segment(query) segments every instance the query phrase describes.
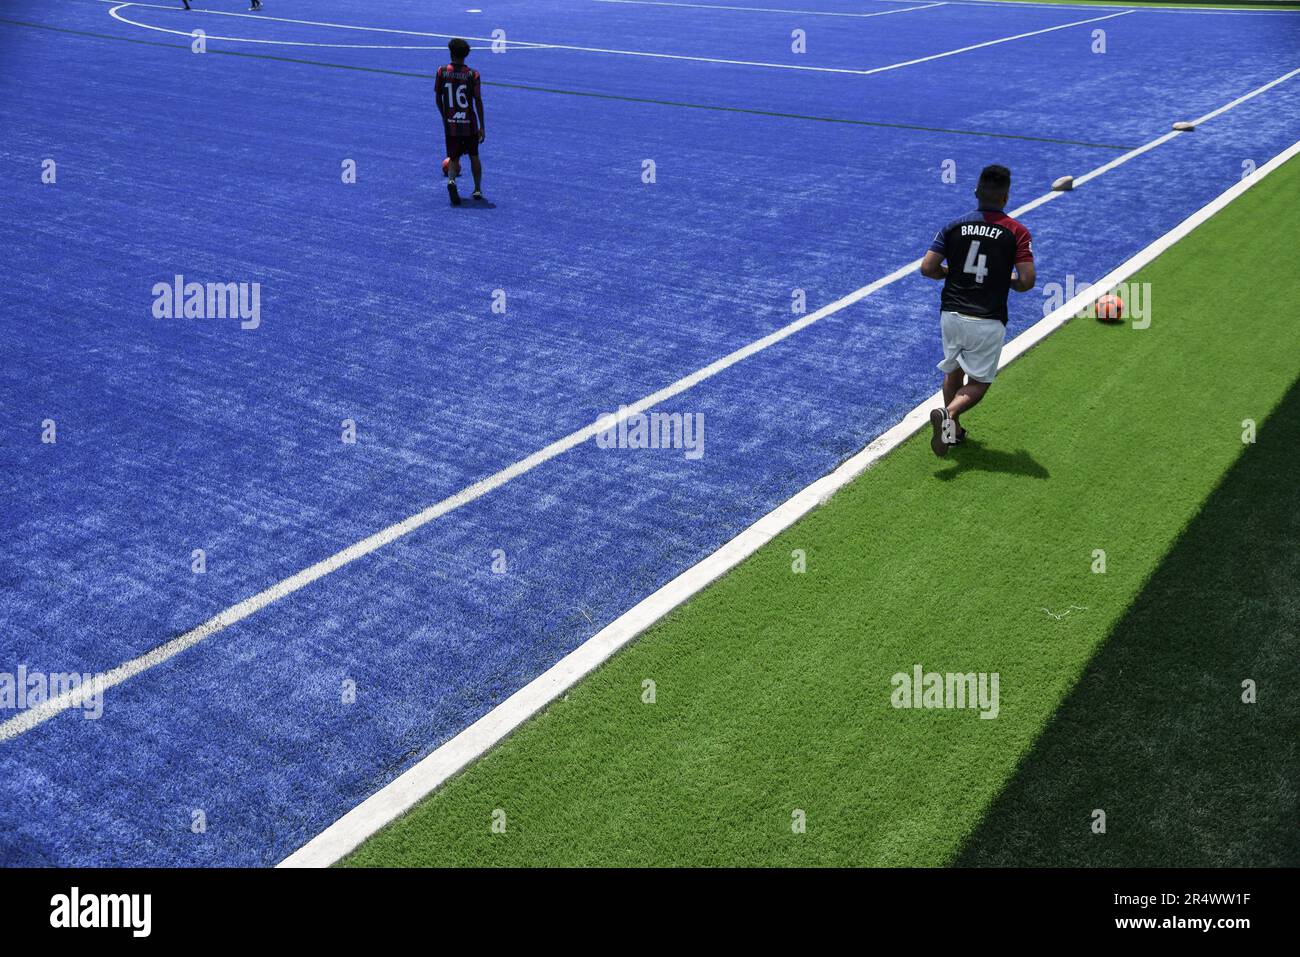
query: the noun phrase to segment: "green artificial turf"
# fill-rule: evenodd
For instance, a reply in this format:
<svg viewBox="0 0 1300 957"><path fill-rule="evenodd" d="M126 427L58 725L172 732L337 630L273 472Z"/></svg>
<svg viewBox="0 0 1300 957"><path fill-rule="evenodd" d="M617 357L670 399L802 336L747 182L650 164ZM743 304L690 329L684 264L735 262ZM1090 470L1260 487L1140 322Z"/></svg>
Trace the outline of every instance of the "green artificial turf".
<svg viewBox="0 0 1300 957"><path fill-rule="evenodd" d="M1300 863L1300 559L1300 519L1295 476L1300 460L1300 385L1296 383L1272 414L1256 443L1249 445L1131 606L958 859L963 865L1080 865L1295 866ZM1107 831L1101 837L1082 826L1096 808L1107 812ZM1244 681L1255 684L1256 703L1243 703Z"/></svg>
<svg viewBox="0 0 1300 957"><path fill-rule="evenodd" d="M630 646L482 760L345 860L350 865L932 865L951 863L1299 863L1296 842L1296 618L1300 540L1292 476L1300 459L1295 392L1282 412L1269 416L1300 375L1300 351L1291 340L1300 301L1300 272L1267 266L1300 241L1300 162L1290 162L1143 271L1155 310L1147 330L1076 319L1007 370L967 424L973 439L940 463L918 436ZM1001 713L992 721L971 710L911 710L891 707L891 676L917 665L939 672L997 672ZM1258 704L1239 703L1244 678L1260 683ZM1093 808L1108 811L1107 834L1090 833ZM1244 418L1260 423L1256 446L1242 443ZM807 571L792 572L794 550L806 551ZM644 680L655 681L656 703L642 703ZM1105 574L1092 571L1098 548L1106 552ZM495 810L505 812L505 833L492 830ZM791 828L796 811L807 817L804 834Z"/></svg>

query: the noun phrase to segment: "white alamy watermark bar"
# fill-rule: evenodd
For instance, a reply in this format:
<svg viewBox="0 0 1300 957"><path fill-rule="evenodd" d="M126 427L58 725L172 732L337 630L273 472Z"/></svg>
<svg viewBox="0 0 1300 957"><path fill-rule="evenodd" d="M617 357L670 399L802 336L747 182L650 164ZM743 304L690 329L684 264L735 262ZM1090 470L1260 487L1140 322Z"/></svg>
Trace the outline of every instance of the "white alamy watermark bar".
<svg viewBox="0 0 1300 957"><path fill-rule="evenodd" d="M51 912L49 922L51 927L57 929L109 929L116 928L129 930L134 938L143 938L151 935L152 895L147 893L83 893L78 886L73 886L67 894L56 894L50 899Z"/></svg>
<svg viewBox="0 0 1300 957"><path fill-rule="evenodd" d="M899 672L890 678L893 689L890 700L893 707L899 709L978 710L980 719L996 719L1000 710L1000 673L958 673L925 672L921 664L914 664L911 673Z"/></svg>
<svg viewBox="0 0 1300 957"><path fill-rule="evenodd" d="M183 275L177 273L171 282L158 282L152 288L153 301L152 312L155 319L239 319L241 330L257 329L261 321L260 305L261 287L259 282L186 282Z"/></svg>
<svg viewBox="0 0 1300 957"><path fill-rule="evenodd" d="M704 416L702 412L689 413L659 411L628 413L628 406L621 406L618 413L606 414L597 420L595 442L600 449L624 449L681 450L687 460L698 460L704 455Z"/></svg>
<svg viewBox="0 0 1300 957"><path fill-rule="evenodd" d="M99 676L88 673L49 673L29 669L22 663L14 672L0 672L0 715L10 711L24 711L67 694L72 694L84 688L89 690L78 696L83 715L88 720L99 719L103 713L103 682Z"/></svg>

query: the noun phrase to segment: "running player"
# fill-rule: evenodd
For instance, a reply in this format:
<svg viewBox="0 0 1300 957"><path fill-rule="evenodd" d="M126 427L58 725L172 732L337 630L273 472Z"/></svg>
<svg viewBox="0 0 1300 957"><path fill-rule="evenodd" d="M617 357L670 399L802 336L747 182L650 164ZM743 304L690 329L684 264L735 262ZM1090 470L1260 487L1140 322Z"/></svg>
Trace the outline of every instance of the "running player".
<svg viewBox="0 0 1300 957"><path fill-rule="evenodd" d="M438 69L435 82L435 94L443 121L448 162L445 174L448 178L448 193L452 205L459 206L461 202L456 182L460 169L460 156L469 155L474 182L473 199L482 200L482 169L477 147L485 140L483 100L481 94L480 73L466 65L465 60L470 51L470 44L462 38L454 38L448 44L452 62Z"/></svg>
<svg viewBox="0 0 1300 957"><path fill-rule="evenodd" d="M1008 320L1007 303L1009 288L1023 293L1033 289L1036 279L1030 232L1004 212L1009 196L1011 173L1005 166L991 165L982 170L975 193L979 208L953 221L939 230L920 264L921 275L944 282L941 298L941 333L944 357L937 367L945 373L942 390L945 407L931 411L932 449L937 456L945 456L950 446L962 443L967 432L959 424L960 415L975 406L985 395L996 375Z"/></svg>

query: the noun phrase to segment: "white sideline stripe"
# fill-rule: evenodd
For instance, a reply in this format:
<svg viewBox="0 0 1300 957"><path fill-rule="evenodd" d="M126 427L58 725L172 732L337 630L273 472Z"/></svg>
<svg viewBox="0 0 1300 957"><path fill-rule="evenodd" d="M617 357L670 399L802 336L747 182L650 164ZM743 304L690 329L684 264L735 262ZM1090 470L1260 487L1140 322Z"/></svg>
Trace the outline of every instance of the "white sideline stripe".
<svg viewBox="0 0 1300 957"><path fill-rule="evenodd" d="M757 67L798 71L867 76L948 57L975 50L1126 15L1134 11L1125 11L1062 24L975 44L949 51L869 69L840 68L640 51L511 40L506 40L506 45L529 49L545 49ZM294 19L194 8L191 12L321 27L448 39L455 35ZM376 45L353 45L208 35L207 40L301 47L374 49L428 49L422 46ZM149 7L174 11L180 8L157 4L128 2L118 4L108 11L115 20L133 26L189 38L192 32L149 25L126 19L117 12L128 7ZM471 41L491 43L491 38L465 37Z"/></svg>
<svg viewBox="0 0 1300 957"><path fill-rule="evenodd" d="M449 497L346 548L228 608L192 630L95 678L93 687L82 686L45 701L0 724L0 742L17 736L64 711L79 706L94 689L106 690L169 659L278 600L458 508L473 501L633 415L668 400L737 363L789 337L816 322L843 309L915 270L919 259L727 355L656 392L554 442L544 448Z"/></svg>
<svg viewBox="0 0 1300 957"><path fill-rule="evenodd" d="M806 327L853 304L916 270L919 258L833 302L729 354L658 391L548 445L541 450L435 504L356 543L226 609L190 631L95 678L87 691L85 685L48 699L0 724L0 742L16 737L60 713L81 705L89 694L112 687L163 662L287 595L415 530L433 520L480 497L623 420L683 392L739 362L799 332ZM1172 138L1167 134L1120 156L1076 180L1079 184L1115 167ZM1238 98L1203 118L1217 115L1299 73L1298 69ZM1052 191L1010 212L1017 217L1066 193Z"/></svg>
<svg viewBox="0 0 1300 957"><path fill-rule="evenodd" d="M928 411L943 400L938 391L907 413L902 420L832 472L800 491L717 550L626 612L560 661L317 835L280 863L278 867L329 867L480 757L644 631L771 541L928 424ZM1003 349L999 370L1011 363L1071 319L1094 298L1127 279L1280 166L1300 152L1300 140L1103 277L1017 336Z"/></svg>
<svg viewBox="0 0 1300 957"><path fill-rule="evenodd" d="M1132 159L1161 145L1180 135L1188 135L1183 131L1171 131L1074 179L1074 187L1077 188ZM1271 81L1192 121L1193 126L1198 126L1220 115L1286 81L1300 75L1299 67ZM1060 191L1054 191L1037 198L1019 209L1017 214L1029 211L1064 194Z"/></svg>
<svg viewBox="0 0 1300 957"><path fill-rule="evenodd" d="M736 6L705 3L673 2L666 0L593 0L600 3L676 7L711 10L792 14L804 16L818 16L863 19L937 7L946 5L950 0L943 0L918 6L912 6L869 13L860 13L838 12L744 6Z"/></svg>
<svg viewBox="0 0 1300 957"><path fill-rule="evenodd" d="M1191 121L1195 127L1224 113L1234 108L1238 105L1300 74L1300 67L1258 88L1247 93L1225 105Z"/></svg>

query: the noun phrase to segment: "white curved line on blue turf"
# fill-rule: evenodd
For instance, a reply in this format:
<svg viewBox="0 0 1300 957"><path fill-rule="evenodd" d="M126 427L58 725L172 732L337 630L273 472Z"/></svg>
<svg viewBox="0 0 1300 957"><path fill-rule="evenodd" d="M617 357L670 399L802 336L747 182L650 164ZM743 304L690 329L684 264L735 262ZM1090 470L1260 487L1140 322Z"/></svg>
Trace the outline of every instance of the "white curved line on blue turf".
<svg viewBox="0 0 1300 957"><path fill-rule="evenodd" d="M710 364L627 406L611 418L604 417L555 441L540 450L430 506L359 541L241 601L180 636L95 677L92 682L46 700L0 723L0 741L15 738L64 711L80 706L90 694L111 688L168 660L222 630L335 571L407 535L430 522L485 495L616 425L681 393L909 275L919 267L919 258L835 301L729 353ZM1171 131L1075 179L1077 187L1177 137L1190 134ZM1197 126L1300 74L1298 68L1235 99L1191 122ZM1067 194L1052 190L1010 212L1014 218ZM582 661L581 653L599 637L606 636L628 617L630 611L570 655ZM596 663L636 636L633 632L612 645ZM1041 326L1041 322L1012 342L1017 342ZM529 711L517 719L519 724L533 712ZM553 673L553 668L527 688ZM879 439L865 450L876 448Z"/></svg>
<svg viewBox="0 0 1300 957"><path fill-rule="evenodd" d="M127 7L148 8L187 13L198 13L335 29L443 39L450 39L459 35L369 26L305 20L199 8L184 11L169 5L130 1L98 0L96 2L117 3L108 13L120 22L147 29L192 38L192 31L174 30L129 20L115 13ZM353 45L300 41L277 40L207 35L206 39L288 46L305 46L331 48L445 50L445 44L431 46L369 45ZM551 46L547 44L515 40L502 40L507 47L545 49ZM464 36L468 40L484 43L498 42L489 37Z"/></svg>
<svg viewBox="0 0 1300 957"><path fill-rule="evenodd" d="M556 50L696 62L849 75L868 76L1060 30L1128 15L1135 11L1127 9L1120 12L1057 25L978 43L956 49L870 69L852 69L686 55L513 40L502 41L509 47ZM455 35L294 19L194 8L191 12L320 27L443 38L449 38ZM117 15L116 11L128 7L149 7L173 11L177 9L156 4L128 2L120 3L109 11L115 19L131 25L192 38L192 32L170 30L130 21ZM208 36L207 39L275 45L310 47L329 47L342 45L307 42ZM362 49L427 49L423 47L378 47L356 46ZM493 43L493 38L464 37L475 42Z"/></svg>
<svg viewBox="0 0 1300 957"><path fill-rule="evenodd" d="M300 41L276 40L222 36L205 34L203 39L221 41L286 46L341 49L386 50L444 50L446 45L353 44L327 43ZM108 12L110 16L119 22L140 28L183 37L187 39L194 39L194 31L177 30L143 23L126 18L117 12L125 8L140 5L132 2L126 2L111 8ZM195 9L190 12L206 12Z"/></svg>
<svg viewBox="0 0 1300 957"><path fill-rule="evenodd" d="M859 19L863 19L927 9L947 5L948 0L940 0L922 5L891 9L870 13L855 13L744 6L738 6L703 3L679 2L675 0L594 0L601 3L684 8L727 11L794 14L805 16L816 16Z"/></svg>

